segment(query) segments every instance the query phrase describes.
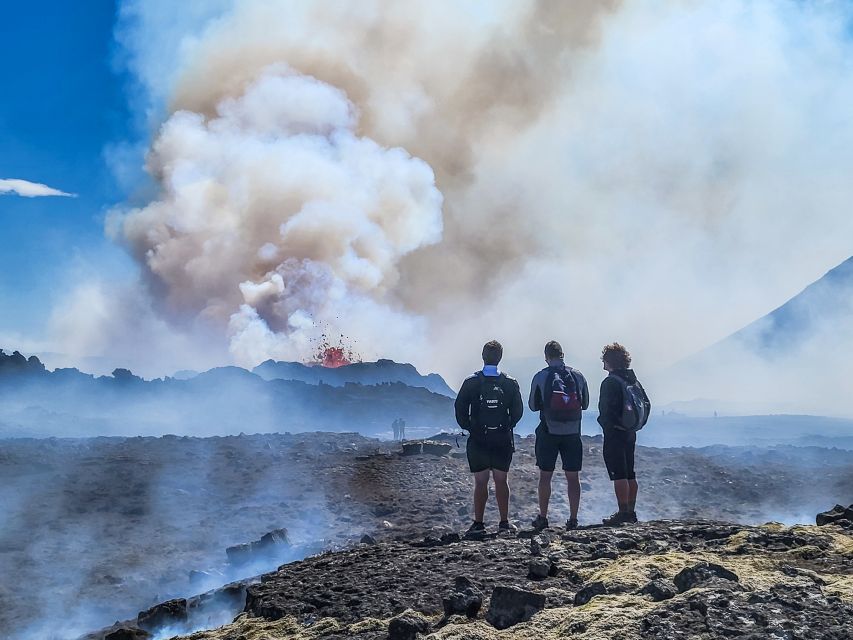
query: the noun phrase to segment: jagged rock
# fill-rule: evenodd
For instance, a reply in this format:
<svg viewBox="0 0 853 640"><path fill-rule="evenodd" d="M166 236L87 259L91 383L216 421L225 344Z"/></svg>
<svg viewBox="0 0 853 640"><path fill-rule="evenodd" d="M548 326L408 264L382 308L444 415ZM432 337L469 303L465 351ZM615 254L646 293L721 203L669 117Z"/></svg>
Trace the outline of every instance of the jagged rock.
<svg viewBox="0 0 853 640"><path fill-rule="evenodd" d="M717 564L705 562L701 562L690 567L683 569L674 577L673 581L680 594L697 586L708 586L708 583L715 583L719 580L734 582L739 582L739 578L736 574Z"/></svg>
<svg viewBox="0 0 853 640"><path fill-rule="evenodd" d="M442 603L445 617L448 618L452 615L464 615L469 618L474 619L481 608L483 599L482 594L467 577L459 576L455 579L453 591L450 595L442 599Z"/></svg>
<svg viewBox="0 0 853 640"><path fill-rule="evenodd" d="M439 456L446 456L452 449L452 445L446 443L427 440L422 442L422 452L425 454L429 454Z"/></svg>
<svg viewBox="0 0 853 640"><path fill-rule="evenodd" d="M291 546L286 528L281 528L264 534L259 540L248 543L244 543L226 548L226 554L230 563L236 566L249 563L259 557L271 557Z"/></svg>
<svg viewBox="0 0 853 640"><path fill-rule="evenodd" d="M371 536L367 534L364 534L360 540L361 545L362 544L369 545L374 545L376 544L376 540Z"/></svg>
<svg viewBox="0 0 853 640"><path fill-rule="evenodd" d="M574 600L574 606L581 606L589 602L594 597L598 595L603 595L607 593L607 589L604 583L600 581L596 581L586 585L576 593Z"/></svg>
<svg viewBox="0 0 853 640"><path fill-rule="evenodd" d="M187 599L180 598L166 601L138 614L137 623L140 628L147 631L155 631L162 627L187 622Z"/></svg>
<svg viewBox="0 0 853 640"><path fill-rule="evenodd" d="M491 594L489 609L486 615L486 620L497 629L505 629L516 624L529 620L533 615L544 608L546 599L544 595L514 587L504 586L496 586Z"/></svg>
<svg viewBox="0 0 853 640"><path fill-rule="evenodd" d="M402 451L404 456L416 455L422 453L423 446L421 441L410 441L402 443Z"/></svg>
<svg viewBox="0 0 853 640"><path fill-rule="evenodd" d="M153 637L145 630L134 628L121 628L109 633L104 636L104 640L147 640Z"/></svg>
<svg viewBox="0 0 853 640"><path fill-rule="evenodd" d="M416 640L418 633L426 633L430 626L429 621L419 614L412 612L407 612L391 619L389 626L388 640Z"/></svg>
<svg viewBox="0 0 853 640"><path fill-rule="evenodd" d="M650 596L652 601L657 602L673 598L677 593L674 587L661 580L651 580L642 587L637 594Z"/></svg>
<svg viewBox="0 0 853 640"><path fill-rule="evenodd" d="M546 578L551 574L553 563L549 558L535 558L530 561L528 567L528 577L532 580L542 580Z"/></svg>
<svg viewBox="0 0 853 640"><path fill-rule="evenodd" d="M835 524L847 529L853 528L853 505L847 507L837 504L831 510L817 514L815 523L819 526L824 526L830 524Z"/></svg>

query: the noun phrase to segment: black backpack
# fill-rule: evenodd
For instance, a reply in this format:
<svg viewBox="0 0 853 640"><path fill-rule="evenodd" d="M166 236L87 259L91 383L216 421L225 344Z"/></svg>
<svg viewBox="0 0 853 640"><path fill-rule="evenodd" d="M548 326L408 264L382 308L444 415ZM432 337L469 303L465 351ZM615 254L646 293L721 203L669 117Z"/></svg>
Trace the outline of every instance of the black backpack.
<svg viewBox="0 0 853 640"><path fill-rule="evenodd" d="M509 399L504 389L504 383L507 377L502 373L498 376L485 376L482 372L478 372L480 388L476 424L483 432L496 431L508 432L510 428Z"/></svg>
<svg viewBox="0 0 853 640"><path fill-rule="evenodd" d="M582 400L580 386L572 371L567 367L551 367L546 378L543 402L543 410L548 421L565 423L580 421L582 414Z"/></svg>
<svg viewBox="0 0 853 640"><path fill-rule="evenodd" d="M648 422L651 404L639 380L630 383L619 376L611 376L618 380L622 388L622 410L619 423L615 428L625 431L640 431Z"/></svg>

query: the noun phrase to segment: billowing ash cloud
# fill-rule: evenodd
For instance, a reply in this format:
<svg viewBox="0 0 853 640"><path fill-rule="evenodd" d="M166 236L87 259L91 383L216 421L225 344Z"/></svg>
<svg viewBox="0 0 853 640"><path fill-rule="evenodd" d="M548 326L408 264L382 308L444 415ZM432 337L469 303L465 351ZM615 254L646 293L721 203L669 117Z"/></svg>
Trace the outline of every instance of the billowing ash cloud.
<svg viewBox="0 0 853 640"><path fill-rule="evenodd" d="M395 304L392 294L399 281L399 262L404 255L441 239L441 198L430 167L401 148L386 148L357 133L358 111L341 90L279 63L262 68L257 77L234 95L221 97L210 116L187 110L176 110L163 125L148 156L148 169L163 187L159 198L142 208L114 213L109 223L113 235L125 242L143 265L152 290L159 292L162 309L166 314L199 316L228 328L232 354L240 364L255 364L264 357L298 358L307 354L310 339L320 330L346 326L370 346L378 346L384 339L416 341L422 332L417 319Z"/></svg>
<svg viewBox="0 0 853 640"><path fill-rule="evenodd" d="M630 346L641 369L665 365L714 342L772 309L850 255L853 127L845 107L853 100L848 8L842 3L715 2L555 2L527 0L480 3L243 1L180 4L126 1L118 38L129 46L128 60L154 104L167 113L147 160L162 192L150 205L113 216L112 230L139 258L157 311L178 329L205 321L219 327L240 363L294 354L321 324L355 337L366 354L398 356L455 378L477 361L478 345L493 335L505 342L507 357L538 354L546 338L559 338L580 367L595 367L600 345L616 338Z"/></svg>

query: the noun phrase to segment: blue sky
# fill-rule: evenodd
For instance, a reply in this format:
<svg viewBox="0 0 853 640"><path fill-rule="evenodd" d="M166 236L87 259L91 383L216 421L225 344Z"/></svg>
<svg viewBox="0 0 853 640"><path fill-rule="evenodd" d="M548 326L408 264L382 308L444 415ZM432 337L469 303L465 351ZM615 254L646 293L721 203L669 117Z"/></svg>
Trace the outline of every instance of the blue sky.
<svg viewBox="0 0 853 640"><path fill-rule="evenodd" d="M132 119L126 97L127 75L115 69L113 34L116 2L100 0L85 3L85 12L77 2L30 3L0 0L3 18L0 28L0 57L4 62L4 79L0 89L0 179L18 178L44 184L79 196L75 198L55 197L26 198L15 195L0 195L0 228L3 234L0 255L0 333L39 333L55 298L71 280L72 273L95 263L109 264L118 271L132 268L122 252L103 236L104 210L124 197L104 158L105 147L132 138Z"/></svg>

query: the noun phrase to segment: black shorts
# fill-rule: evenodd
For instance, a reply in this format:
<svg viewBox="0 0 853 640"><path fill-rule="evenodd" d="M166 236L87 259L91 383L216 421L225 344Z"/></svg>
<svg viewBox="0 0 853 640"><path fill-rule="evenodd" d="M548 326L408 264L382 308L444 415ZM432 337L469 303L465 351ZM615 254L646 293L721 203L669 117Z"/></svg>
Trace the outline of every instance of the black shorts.
<svg viewBox="0 0 853 640"><path fill-rule="evenodd" d="M541 422L535 433L535 453L537 466L541 471L553 472L556 465L557 455L561 457L563 471L579 472L582 468L583 448L580 434L572 435L550 435Z"/></svg>
<svg viewBox="0 0 853 640"><path fill-rule="evenodd" d="M604 429L603 454L606 467L611 480L636 479L634 468L636 437L637 432L608 428Z"/></svg>
<svg viewBox="0 0 853 640"><path fill-rule="evenodd" d="M466 449L470 472L475 473L490 469L508 472L514 452L514 445L511 432L507 434L496 434L500 437L493 437L491 433L487 436L476 436L468 438Z"/></svg>

